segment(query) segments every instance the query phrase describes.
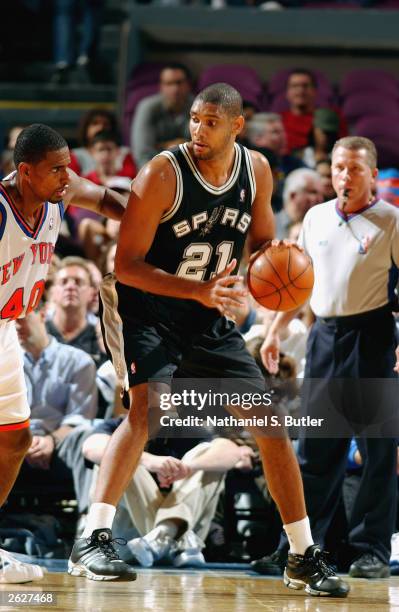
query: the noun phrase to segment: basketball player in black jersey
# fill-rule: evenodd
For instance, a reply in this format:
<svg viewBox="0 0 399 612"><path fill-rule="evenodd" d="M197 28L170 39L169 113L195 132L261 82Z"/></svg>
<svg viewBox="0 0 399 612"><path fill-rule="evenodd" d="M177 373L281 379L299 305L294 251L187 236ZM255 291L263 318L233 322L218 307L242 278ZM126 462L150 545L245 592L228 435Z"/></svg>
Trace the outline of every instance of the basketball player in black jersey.
<svg viewBox="0 0 399 612"><path fill-rule="evenodd" d="M235 139L243 128L242 101L237 91L225 83L208 86L193 102L190 122L191 142L157 156L143 168L134 183L128 206L122 221L115 263L115 276L106 277L101 292L105 340L120 380L129 390L131 407L128 417L112 436L101 465L95 496L82 539L76 542L69 563L69 573L95 579L129 579L125 564L118 560L113 548L111 529L115 508L134 472L148 437L148 396L147 381L152 378L170 378L177 368L189 377L254 379L261 386L264 381L233 322L225 317L231 307L240 304L246 292L235 286L240 277L234 274L246 240L252 253L274 236L274 222L270 203L272 180L268 163L262 155L236 144ZM286 584L296 589L305 588L310 594L345 597L350 589L327 565L322 552L313 542L306 513L300 472L289 438L261 436L257 438L269 489L280 511L291 547L285 578Z"/></svg>

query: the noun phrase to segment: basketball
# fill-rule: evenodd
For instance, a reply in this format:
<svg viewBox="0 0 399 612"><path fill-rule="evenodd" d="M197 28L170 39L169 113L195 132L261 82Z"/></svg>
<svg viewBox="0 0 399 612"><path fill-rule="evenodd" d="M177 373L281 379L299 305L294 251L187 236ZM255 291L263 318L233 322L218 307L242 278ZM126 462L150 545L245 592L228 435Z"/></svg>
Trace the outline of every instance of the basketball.
<svg viewBox="0 0 399 612"><path fill-rule="evenodd" d="M268 309L276 311L287 311L295 309L305 303L312 292L314 281L314 274L311 260L307 254L301 251L294 245L286 245L282 243L277 246L271 245L260 252L250 264L248 271L248 286L251 293L258 303Z"/></svg>

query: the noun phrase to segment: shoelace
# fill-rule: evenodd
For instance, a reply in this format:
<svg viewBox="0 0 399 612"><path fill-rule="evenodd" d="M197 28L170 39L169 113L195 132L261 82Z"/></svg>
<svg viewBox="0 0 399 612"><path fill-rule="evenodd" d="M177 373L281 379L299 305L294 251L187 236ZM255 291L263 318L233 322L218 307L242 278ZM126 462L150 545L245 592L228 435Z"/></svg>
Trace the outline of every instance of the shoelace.
<svg viewBox="0 0 399 612"><path fill-rule="evenodd" d="M326 577L335 575L335 572L329 560L329 553L325 551L315 550L313 554L313 558L309 560L315 568L323 573Z"/></svg>
<svg viewBox="0 0 399 612"><path fill-rule="evenodd" d="M97 545L100 549L101 553L103 553L108 560L119 560L120 558L115 549L113 545L115 544L126 545L127 541L122 538L115 538L111 540L104 540L97 538L93 541L93 537L90 537L85 539L89 545Z"/></svg>

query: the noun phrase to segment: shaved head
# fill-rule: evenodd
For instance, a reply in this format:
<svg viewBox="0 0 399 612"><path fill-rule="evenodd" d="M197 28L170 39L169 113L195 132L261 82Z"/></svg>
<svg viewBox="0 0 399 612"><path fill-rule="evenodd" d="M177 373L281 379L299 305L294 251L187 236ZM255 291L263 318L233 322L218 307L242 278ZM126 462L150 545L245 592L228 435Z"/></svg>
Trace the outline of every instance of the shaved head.
<svg viewBox="0 0 399 612"><path fill-rule="evenodd" d="M211 85L203 90L196 96L195 101L201 101L204 103L211 104L222 108L225 113L233 117L237 117L243 114L243 105L241 96L235 88L225 83L217 83Z"/></svg>

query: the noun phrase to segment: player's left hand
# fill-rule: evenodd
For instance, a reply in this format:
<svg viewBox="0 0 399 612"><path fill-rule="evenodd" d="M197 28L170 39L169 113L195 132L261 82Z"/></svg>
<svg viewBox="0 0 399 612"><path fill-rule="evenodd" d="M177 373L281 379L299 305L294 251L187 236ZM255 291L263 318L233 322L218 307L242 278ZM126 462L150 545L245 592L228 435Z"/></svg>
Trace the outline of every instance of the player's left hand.
<svg viewBox="0 0 399 612"><path fill-rule="evenodd" d="M399 345L396 349L395 353L396 357L396 363L394 367L394 371L398 373L399 373Z"/></svg>

